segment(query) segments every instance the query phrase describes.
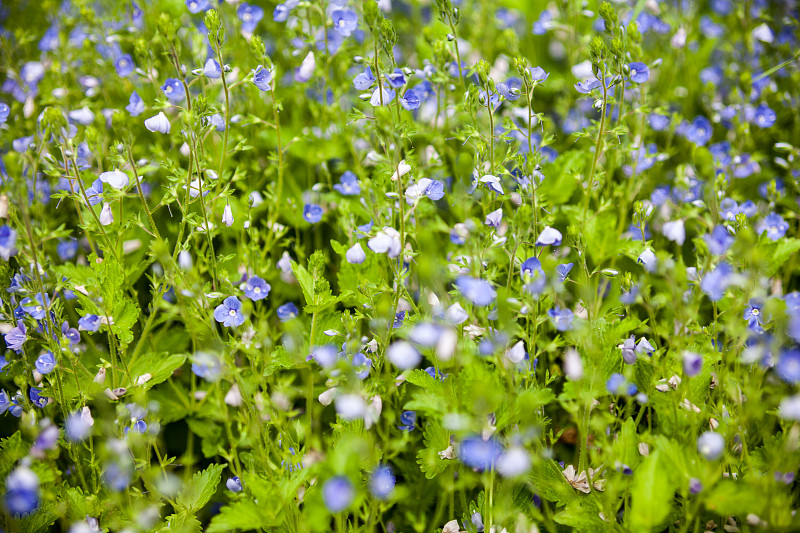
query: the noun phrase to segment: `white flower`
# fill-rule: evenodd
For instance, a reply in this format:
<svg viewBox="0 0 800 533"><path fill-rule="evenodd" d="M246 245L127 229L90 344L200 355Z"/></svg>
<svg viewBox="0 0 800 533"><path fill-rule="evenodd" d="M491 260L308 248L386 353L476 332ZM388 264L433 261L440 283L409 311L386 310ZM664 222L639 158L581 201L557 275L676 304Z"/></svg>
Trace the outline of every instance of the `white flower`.
<svg viewBox="0 0 800 533"><path fill-rule="evenodd" d="M222 221L225 225L229 227L233 224L234 220L231 209L229 204L226 204L223 213L222 217Z"/></svg>
<svg viewBox="0 0 800 533"><path fill-rule="evenodd" d="M387 357L390 362L402 370L406 370L416 367L420 362L422 358L421 355L412 344L406 341L396 341L387 349Z"/></svg>
<svg viewBox="0 0 800 533"><path fill-rule="evenodd" d="M316 68L316 60L313 51L308 53L298 69L296 69L294 79L298 82L303 83L309 80L313 74Z"/></svg>
<svg viewBox="0 0 800 533"><path fill-rule="evenodd" d="M561 244L562 238L562 234L557 230L549 226L547 226L541 233L538 238L536 244L538 246L545 246L550 245L557 246Z"/></svg>
<svg viewBox="0 0 800 533"><path fill-rule="evenodd" d="M400 255L401 245L398 232L394 229L389 227L384 227L377 235L368 241L368 246L374 253L387 253L388 257L395 258Z"/></svg>
<svg viewBox="0 0 800 533"><path fill-rule="evenodd" d="M110 204L106 202L103 205L99 218L100 223L105 226L113 223L114 219L112 211Z"/></svg>
<svg viewBox="0 0 800 533"><path fill-rule="evenodd" d="M469 317L468 313L463 308L460 303L453 303L445 312L445 319L455 325L461 324L466 321Z"/></svg>
<svg viewBox="0 0 800 533"><path fill-rule="evenodd" d="M370 98L370 104L375 107L388 104L393 98L391 93L385 88L376 88Z"/></svg>
<svg viewBox="0 0 800 533"><path fill-rule="evenodd" d="M518 447L511 447L498 459L496 466L499 473L504 477L515 477L524 474L530 469L531 463L531 459L528 453L524 448Z"/></svg>
<svg viewBox="0 0 800 533"><path fill-rule="evenodd" d="M83 125L88 125L92 123L95 118L94 114L88 107L84 106L83 108L75 110L70 111L68 115L69 119L74 122Z"/></svg>
<svg viewBox="0 0 800 533"><path fill-rule="evenodd" d="M360 243L357 243L348 249L345 255L346 261L351 264L360 264L364 262L366 258L366 255Z"/></svg>
<svg viewBox="0 0 800 533"><path fill-rule="evenodd" d="M128 175L124 172L117 170L103 172L99 177L101 182L109 184L112 188L120 190L125 188L130 184Z"/></svg>
<svg viewBox="0 0 800 533"><path fill-rule="evenodd" d="M505 357L514 364L519 363L524 359L526 352L524 343L521 339L511 348L504 353Z"/></svg>
<svg viewBox="0 0 800 533"><path fill-rule="evenodd" d="M654 252L648 248L640 254L637 261L642 264L647 272L655 272L657 265L657 259Z"/></svg>
<svg viewBox="0 0 800 533"><path fill-rule="evenodd" d="M572 381L577 381L582 379L584 371L582 360L577 350L573 348L569 348L566 352L564 356L563 370L566 377Z"/></svg>
<svg viewBox="0 0 800 533"><path fill-rule="evenodd" d="M678 220L667 222L663 224L662 231L663 235L668 239L675 242L679 245L683 245L685 241L685 228L683 220L679 219Z"/></svg>
<svg viewBox="0 0 800 533"><path fill-rule="evenodd" d="M345 420L354 420L362 418L366 411L366 404L363 398L357 394L344 394L337 397L335 403L336 412Z"/></svg>
<svg viewBox="0 0 800 533"><path fill-rule="evenodd" d="M149 131L154 132L158 132L164 134L170 133L171 127L169 120L163 112L159 112L158 114L145 120L144 122L145 126Z"/></svg>

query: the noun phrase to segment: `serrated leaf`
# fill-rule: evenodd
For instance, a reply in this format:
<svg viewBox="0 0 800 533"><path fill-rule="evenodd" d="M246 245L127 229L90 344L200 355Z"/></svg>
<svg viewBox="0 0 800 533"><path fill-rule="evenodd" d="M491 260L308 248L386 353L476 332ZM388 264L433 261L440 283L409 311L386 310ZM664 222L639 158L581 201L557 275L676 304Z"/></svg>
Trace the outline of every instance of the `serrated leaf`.
<svg viewBox="0 0 800 533"><path fill-rule="evenodd" d="M578 498L576 491L567 481L557 463L551 460L546 459L534 464L528 476L528 480L535 492L545 499L559 503L566 504Z"/></svg>
<svg viewBox="0 0 800 533"><path fill-rule="evenodd" d="M213 464L203 471L194 474L191 480L184 488L176 499L177 505L190 512L195 512L203 508L215 493L220 482L222 469L223 470L225 466L218 464Z"/></svg>
<svg viewBox="0 0 800 533"><path fill-rule="evenodd" d="M417 463L427 479L432 479L445 470L450 465L454 463L454 460L441 458L437 453L446 450L450 445L450 433L438 422L431 421L426 423L423 432L423 437L425 448L418 451L417 456Z"/></svg>
<svg viewBox="0 0 800 533"><path fill-rule="evenodd" d="M182 354L149 353L138 358L129 368L131 379L135 382L126 384L128 388L135 386L137 380L142 376L146 374L151 374L150 379L138 386L146 390L156 385L165 381L179 368L185 363L187 356Z"/></svg>
<svg viewBox="0 0 800 533"><path fill-rule="evenodd" d="M673 496L675 489L671 483L669 478L664 472L664 467L659 450L655 450L644 460L635 473L632 488L632 503L630 517L631 529L635 531L650 531L659 526L669 517Z"/></svg>
<svg viewBox="0 0 800 533"><path fill-rule="evenodd" d="M236 529L248 531L256 530L263 527L261 510L257 504L250 500L239 500L221 508L219 513L212 518L211 522L206 530L206 533L228 533Z"/></svg>
<svg viewBox="0 0 800 533"><path fill-rule="evenodd" d="M20 432L16 432L11 436L0 441L0 479L4 480L8 474L18 461L24 457L27 453L29 446L24 443Z"/></svg>

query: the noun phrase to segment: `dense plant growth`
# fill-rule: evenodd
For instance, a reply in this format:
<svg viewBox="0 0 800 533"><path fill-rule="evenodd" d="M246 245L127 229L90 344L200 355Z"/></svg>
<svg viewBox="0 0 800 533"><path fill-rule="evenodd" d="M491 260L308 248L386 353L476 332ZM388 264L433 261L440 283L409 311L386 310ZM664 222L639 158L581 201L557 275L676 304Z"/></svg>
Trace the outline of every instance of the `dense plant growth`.
<svg viewBox="0 0 800 533"><path fill-rule="evenodd" d="M561 531L799 531L797 470L800 465L800 106L797 5L794 0L696 1L358 0L218 2L214 0L19 0L0 4L0 218L0 297L5 350L0 357L0 527L9 532L264 531L508 532Z"/></svg>

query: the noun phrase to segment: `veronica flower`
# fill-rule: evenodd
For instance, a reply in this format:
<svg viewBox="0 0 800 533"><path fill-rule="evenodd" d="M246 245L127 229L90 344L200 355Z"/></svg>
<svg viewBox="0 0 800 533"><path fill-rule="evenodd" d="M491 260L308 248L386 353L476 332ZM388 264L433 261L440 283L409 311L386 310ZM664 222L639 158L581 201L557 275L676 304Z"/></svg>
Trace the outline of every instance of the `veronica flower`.
<svg viewBox="0 0 800 533"><path fill-rule="evenodd" d="M487 188L494 192L498 195L504 194L504 191L498 177L491 175L484 175L480 180L480 182L486 184Z"/></svg>
<svg viewBox="0 0 800 533"><path fill-rule="evenodd" d="M276 313L280 321L284 322L293 318L298 317L299 311L295 304L291 302L282 305L277 308Z"/></svg>
<svg viewBox="0 0 800 533"><path fill-rule="evenodd" d="M156 115L144 121L145 126L149 131L154 132L158 132L164 134L170 134L171 126L169 120L166 116L162 111Z"/></svg>
<svg viewBox="0 0 800 533"><path fill-rule="evenodd" d="M521 97L520 89L523 81L518 78L511 78L505 82L501 82L496 85L497 92L507 100L512 101L516 101Z"/></svg>
<svg viewBox="0 0 800 533"><path fill-rule="evenodd" d="M243 490L243 486L241 481L238 476L234 476L226 479L226 488L232 492L236 493Z"/></svg>
<svg viewBox="0 0 800 533"><path fill-rule="evenodd" d="M730 247L734 243L735 239L724 226L719 225L714 228L711 234L706 234L703 238L708 246L710 252L715 255L723 255Z"/></svg>
<svg viewBox="0 0 800 533"><path fill-rule="evenodd" d="M0 228L0 257L7 262L11 257L15 255L17 251L15 247L17 236L17 232L8 225L2 225Z"/></svg>
<svg viewBox="0 0 800 533"><path fill-rule="evenodd" d="M777 119L776 112L766 105L762 103L755 109L753 122L760 128L768 128L774 125Z"/></svg>
<svg viewBox="0 0 800 533"><path fill-rule="evenodd" d="M564 264L560 264L556 266L556 277L558 281L563 283L565 281L574 265L573 263L566 263Z"/></svg>
<svg viewBox="0 0 800 533"><path fill-rule="evenodd" d="M143 101L136 91L131 93L129 100L129 104L125 108L131 116L135 117L140 115L144 110L144 105Z"/></svg>
<svg viewBox="0 0 800 533"><path fill-rule="evenodd" d="M370 238L367 245L369 249L376 253L387 253L388 257L395 258L399 256L401 251L401 245L398 232L393 228L385 227L375 235L377 236Z"/></svg>
<svg viewBox="0 0 800 533"><path fill-rule="evenodd" d="M271 289L271 286L258 276L251 276L247 281L245 289L245 296L253 301L261 300L267 297Z"/></svg>
<svg viewBox="0 0 800 533"><path fill-rule="evenodd" d="M391 468L387 465L380 465L371 473L369 485L370 491L377 499L386 499L390 496L394 489L396 484L396 480Z"/></svg>
<svg viewBox="0 0 800 533"><path fill-rule="evenodd" d="M64 423L65 437L71 442L79 442L84 440L90 436L94 422L88 406L84 406L82 410L74 412L67 416Z"/></svg>
<svg viewBox="0 0 800 533"><path fill-rule="evenodd" d="M40 503L39 488L39 478L29 467L22 465L13 470L8 476L5 481L5 493L4 497L5 507L12 516L26 516L32 513L38 508Z"/></svg>
<svg viewBox="0 0 800 533"><path fill-rule="evenodd" d="M351 482L345 476L336 476L326 481L323 485L322 490L323 500L326 507L331 513L337 513L346 509L350 506L355 496L355 491Z"/></svg>
<svg viewBox="0 0 800 533"><path fill-rule="evenodd" d="M212 79L216 79L221 78L222 74L222 69L218 61L214 59L209 57L206 61L203 68L203 74L208 78Z"/></svg>
<svg viewBox="0 0 800 533"><path fill-rule="evenodd" d="M323 214L323 210L319 205L315 204L305 204L303 211L303 217L307 222L311 224L315 224L319 222L322 218Z"/></svg>
<svg viewBox="0 0 800 533"><path fill-rule="evenodd" d="M356 30L358 26L358 16L352 9L336 9L330 14L333 22L333 28L343 36L350 36L352 32Z"/></svg>
<svg viewBox="0 0 800 533"><path fill-rule="evenodd" d="M228 228L233 224L234 220L231 209L229 204L226 204L225 209L224 207L223 214L221 220Z"/></svg>
<svg viewBox="0 0 800 533"><path fill-rule="evenodd" d="M237 9L237 16L242 23L242 31L246 33L252 33L262 18L264 13L263 8L243 2Z"/></svg>
<svg viewBox="0 0 800 533"><path fill-rule="evenodd" d="M95 118L94 114L88 107L84 106L85 107L75 110L73 110L68 113L68 117L71 122L86 126L92 124Z"/></svg>
<svg viewBox="0 0 800 533"><path fill-rule="evenodd" d="M485 223L488 226L498 228L502 220L503 214L502 208L498 208L498 209L490 213L486 216Z"/></svg>
<svg viewBox="0 0 800 533"><path fill-rule="evenodd" d="M345 255L346 261L351 264L359 264L363 263L366 259L366 255L360 243L357 243L348 249Z"/></svg>
<svg viewBox="0 0 800 533"><path fill-rule="evenodd" d="M643 83L649 80L650 76L650 71L648 67L644 63L638 62L634 62L627 65L630 72L630 80L636 83Z"/></svg>
<svg viewBox="0 0 800 533"><path fill-rule="evenodd" d="M10 107L4 102L0 101L0 124L6 122L9 116L10 112Z"/></svg>
<svg viewBox="0 0 800 533"><path fill-rule="evenodd" d="M100 181L104 183L108 183L112 188L119 190L127 188L129 184L129 178L126 173L118 170L103 172L99 177Z"/></svg>
<svg viewBox="0 0 800 533"><path fill-rule="evenodd" d="M405 110L412 111L418 109L420 105L420 98L417 92L413 89L412 89L405 92L401 98L400 103Z"/></svg>
<svg viewBox="0 0 800 533"><path fill-rule="evenodd" d="M365 66L365 70L354 77L353 84L356 90L363 91L371 87L375 82L375 78L369 66Z"/></svg>
<svg viewBox="0 0 800 533"><path fill-rule="evenodd" d="M114 62L114 66L117 73L120 77L127 77L133 73L135 66L133 62L133 58L128 54L123 54L118 56Z"/></svg>
<svg viewBox="0 0 800 533"><path fill-rule="evenodd" d="M638 257L637 262L643 265L646 271L651 273L656 271L657 267L657 259L654 252L650 248L646 248Z"/></svg>
<svg viewBox="0 0 800 533"><path fill-rule="evenodd" d="M635 350L635 338L632 334L630 337L625 339L625 340L619 347L621 350L623 359L626 364L631 365L635 364L637 358L637 354Z"/></svg>
<svg viewBox="0 0 800 533"><path fill-rule="evenodd" d="M179 79L169 77L161 88L164 94L169 101L173 103L178 103L183 101L186 97L186 93L183 84Z"/></svg>
<svg viewBox="0 0 800 533"><path fill-rule="evenodd" d="M548 310L548 314L557 330L562 332L567 331L572 329L572 323L574 316L572 311L568 309L563 309L556 305L553 309Z"/></svg>
<svg viewBox="0 0 800 533"><path fill-rule="evenodd" d="M794 385L800 382L800 348L790 348L782 351L775 366L775 371L782 380L790 384Z"/></svg>
<svg viewBox="0 0 800 533"><path fill-rule="evenodd" d="M79 330L94 332L98 330L101 324L101 319L98 315L90 314L80 318L78 322Z"/></svg>
<svg viewBox="0 0 800 533"><path fill-rule="evenodd" d="M185 4L188 9L190 13L195 14L211 9L212 6L209 0L185 0Z"/></svg>
<svg viewBox="0 0 800 533"><path fill-rule="evenodd" d="M401 370L406 370L417 367L422 359L421 355L412 344L406 341L396 341L389 346L386 353L387 359Z"/></svg>
<svg viewBox="0 0 800 533"><path fill-rule="evenodd" d="M724 453L725 445L725 440L721 435L712 431L707 431L699 436L697 440L697 451L707 460L716 460Z"/></svg>
<svg viewBox="0 0 800 533"><path fill-rule="evenodd" d="M253 84L262 91L272 91L273 70L266 68L259 64L256 69L252 71L253 77Z"/></svg>
<svg viewBox="0 0 800 533"><path fill-rule="evenodd" d="M476 471L482 472L493 469L496 463L501 456L502 452L502 446L494 437L484 440L480 435L468 436L461 442L458 456L462 463Z"/></svg>
<svg viewBox="0 0 800 533"><path fill-rule="evenodd" d="M557 230L549 226L547 226L541 233L538 238L536 244L538 246L559 246L562 241L562 234Z"/></svg>
<svg viewBox="0 0 800 533"><path fill-rule="evenodd" d="M732 282L732 269L729 264L722 262L713 271L705 275L701 281L700 287L703 292L708 295L712 301L718 301L724 296L724 292Z"/></svg>
<svg viewBox="0 0 800 533"><path fill-rule="evenodd" d="M622 374L615 373L610 376L611 377L607 380L606 387L609 392L614 395L626 395L630 396L636 394L637 388L635 384L628 382Z"/></svg>
<svg viewBox="0 0 800 533"><path fill-rule="evenodd" d="M37 371L41 374L45 375L50 373L54 369L56 365L56 361L54 356L51 351L46 351L37 358L35 362L35 367Z"/></svg>
<svg viewBox="0 0 800 533"><path fill-rule="evenodd" d="M339 183L333 185L334 190L345 196L352 196L360 194L361 190L358 178L354 173L348 170L343 173L339 180Z"/></svg>
<svg viewBox="0 0 800 533"><path fill-rule="evenodd" d="M20 304L21 308L34 319L39 320L44 319L50 306L50 299L47 294L37 293L34 298L27 297L22 300Z"/></svg>
<svg viewBox="0 0 800 533"><path fill-rule="evenodd" d="M99 216L99 220L101 225L106 226L112 224L114 221L113 212L109 203L104 203Z"/></svg>
<svg viewBox="0 0 800 533"><path fill-rule="evenodd" d="M390 90L385 87L377 87L374 91L370 99L370 104L375 107L386 105L392 102L394 98L396 93L394 90Z"/></svg>
<svg viewBox="0 0 800 533"><path fill-rule="evenodd" d="M497 294L490 282L482 279L465 276L461 276L454 281L456 287L465 298L475 305L484 307L490 305L495 301Z"/></svg>
<svg viewBox="0 0 800 533"><path fill-rule="evenodd" d="M773 212L767 215L758 225L757 229L760 234L766 233L768 238L773 241L776 241L782 238L786 233L789 228L789 224L779 215Z"/></svg>
<svg viewBox="0 0 800 533"><path fill-rule="evenodd" d="M310 51L306 56L299 67L295 69L294 78L295 82L304 83L310 80L316 68L316 60L313 51Z"/></svg>
<svg viewBox="0 0 800 533"><path fill-rule="evenodd" d="M528 292L534 295L540 295L546 286L546 276L538 258L534 257L530 257L523 262L520 268L520 275L522 280L525 284L523 288Z"/></svg>
<svg viewBox="0 0 800 533"><path fill-rule="evenodd" d="M688 351L684 351L682 356L683 360L683 369L685 374L690 377L696 376L702 370L703 360L702 356L696 353Z"/></svg>
<svg viewBox="0 0 800 533"><path fill-rule="evenodd" d="M191 367L194 374L208 382L216 382L221 378L223 370L223 365L218 357L210 353L199 351L192 356L192 363Z"/></svg>
<svg viewBox="0 0 800 533"><path fill-rule="evenodd" d="M220 305L215 308L213 315L216 321L223 323L224 326L229 327L236 327L244 323L245 319L243 314L241 312L241 302L234 296L229 296Z"/></svg>
<svg viewBox="0 0 800 533"><path fill-rule="evenodd" d="M22 320L17 320L17 327L11 329L4 336L4 338L7 348L16 351L20 351L23 343L27 340L27 330L25 325Z"/></svg>

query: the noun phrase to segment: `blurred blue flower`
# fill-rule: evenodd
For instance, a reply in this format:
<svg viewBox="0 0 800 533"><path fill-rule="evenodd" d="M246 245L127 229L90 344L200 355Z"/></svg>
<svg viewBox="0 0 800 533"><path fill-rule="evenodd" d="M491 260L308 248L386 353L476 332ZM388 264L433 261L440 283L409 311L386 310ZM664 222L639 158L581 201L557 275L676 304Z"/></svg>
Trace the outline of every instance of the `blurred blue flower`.
<svg viewBox="0 0 800 533"><path fill-rule="evenodd" d="M369 487L372 494L379 499L387 499L391 494L395 488L396 480L391 467L387 465L379 465L373 472L370 478Z"/></svg>
<svg viewBox="0 0 800 533"><path fill-rule="evenodd" d="M252 33L262 18L263 18L264 12L263 8L243 2L237 9L237 16L242 23L242 31L246 33Z"/></svg>
<svg viewBox="0 0 800 533"><path fill-rule="evenodd" d="M183 84L179 79L173 78L168 78L162 86L161 88L166 98L173 103L178 103L183 101L186 97L186 93Z"/></svg>
<svg viewBox="0 0 800 533"><path fill-rule="evenodd" d="M351 171L347 170L339 177L339 183L333 185L334 190L345 196L352 196L360 194L361 192L360 184L357 176Z"/></svg>
<svg viewBox="0 0 800 533"><path fill-rule="evenodd" d="M337 513L346 509L350 506L355 496L355 491L351 482L344 476L335 476L324 483L322 489L323 500L326 507L331 513Z"/></svg>
<svg viewBox="0 0 800 533"><path fill-rule="evenodd" d="M503 450L501 445L493 436L486 440L478 435L474 435L465 438L461 443L458 455L461 462L474 470L481 472L493 469L496 462L500 457Z"/></svg>
<svg viewBox="0 0 800 533"><path fill-rule="evenodd" d="M722 262L711 272L705 275L701 281L700 287L703 292L708 295L712 301L718 301L724 296L724 292L732 282L731 278L733 273L732 269L728 263Z"/></svg>
<svg viewBox="0 0 800 533"><path fill-rule="evenodd" d="M561 332L571 330L574 316L572 311L565 308L563 309L558 306L556 306L548 311L548 315L556 329Z"/></svg>
<svg viewBox="0 0 800 533"><path fill-rule="evenodd" d="M465 276L461 276L454 281L456 287L465 298L475 305L484 307L493 303L497 295L496 291L489 282L482 279Z"/></svg>
<svg viewBox="0 0 800 533"><path fill-rule="evenodd" d="M314 204L305 204L303 211L303 217L308 223L313 224L319 223L322 218L323 212L321 206Z"/></svg>
<svg viewBox="0 0 800 533"><path fill-rule="evenodd" d="M35 368L39 373L44 375L48 374L53 371L56 365L56 361L54 356L51 351L46 351L37 358L35 362Z"/></svg>
<svg viewBox="0 0 800 533"><path fill-rule="evenodd" d="M284 322L293 318L298 317L299 311L295 304L291 302L278 306L276 313L280 321Z"/></svg>

